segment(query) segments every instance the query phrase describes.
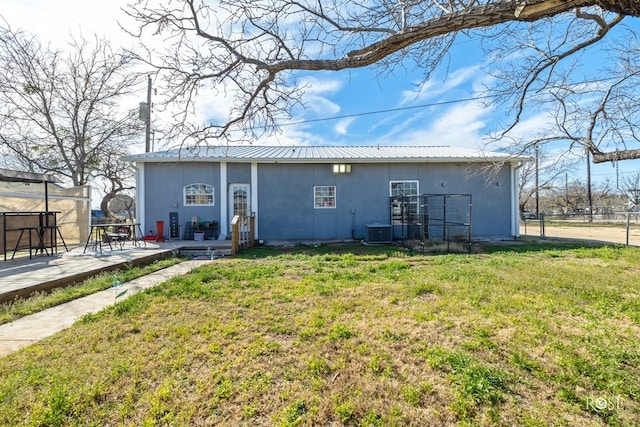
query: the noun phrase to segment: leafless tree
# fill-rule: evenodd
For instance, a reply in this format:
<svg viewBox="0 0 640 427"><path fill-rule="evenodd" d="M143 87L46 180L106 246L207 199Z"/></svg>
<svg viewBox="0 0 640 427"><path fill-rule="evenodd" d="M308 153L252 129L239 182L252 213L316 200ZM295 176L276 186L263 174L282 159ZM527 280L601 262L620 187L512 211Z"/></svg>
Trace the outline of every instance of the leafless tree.
<svg viewBox="0 0 640 427"><path fill-rule="evenodd" d="M334 71L374 66L383 74L412 61L423 70L425 80L446 58L453 43L459 35L481 38L498 63L508 61L517 73L495 72L501 76L501 85L491 91L501 103L511 102L515 113L499 137L516 140L511 131L521 120L523 111L531 104L542 100L542 93L547 95L547 101L567 90L557 79L567 77L572 66L569 62L591 47L606 41L608 33L630 17L640 17L640 2L633 0L376 0L365 2L326 0L163 0L152 4L144 0L130 2L125 11L137 24L128 28L131 34L143 38L150 34L169 48L158 60L158 51L147 42L148 52L144 59L164 74L170 104L180 106L181 119L176 130L190 136L227 136L230 129L239 128L256 134L264 130L278 130L278 120L286 118L294 106L301 104L304 87L295 79L298 71ZM570 141L586 146L598 161L640 157L640 151L626 147L629 132L615 137L604 130L600 137L591 135L595 129L611 129L614 123L600 123L605 116L610 119L609 111L599 110L584 124L588 127ZM203 125L189 125L185 119L191 111L195 95L206 85L234 95L234 101L227 120ZM632 82L623 76L610 85L613 90L610 94L603 88L604 100L610 100L613 92ZM524 59L508 56L526 44L528 55ZM520 141L522 149L545 140ZM615 119L631 125L633 117L628 115ZM542 40L549 40L549 33L557 37L545 46ZM559 125L569 124L568 110L566 119L561 117ZM627 47L635 46L635 39L629 39Z"/></svg>
<svg viewBox="0 0 640 427"><path fill-rule="evenodd" d="M561 185L556 180L556 185L548 186L542 194L540 201L541 209L547 216L552 215L586 215L589 219L594 214L601 214L614 212L619 210L624 201L621 201L621 197L613 191L610 182L606 181L598 183L592 187L593 206L589 206L589 190L586 182L575 179Z"/></svg>
<svg viewBox="0 0 640 427"><path fill-rule="evenodd" d="M67 53L44 46L33 36L12 28L0 19L0 153L14 166L20 164L32 171L51 173L64 177L74 185L84 185L99 176L118 181L134 177L129 171L117 177L108 171L117 171L119 156L128 153L128 144L140 137L141 125L137 118L137 111L121 112L119 103L139 87L140 76L132 71L133 58L123 52L113 52L106 40L96 39L91 42L83 39L71 41Z"/></svg>
<svg viewBox="0 0 640 427"><path fill-rule="evenodd" d="M628 197L631 209L636 210L640 209L640 172L635 172L631 174L624 177L622 181L623 189L626 193Z"/></svg>
<svg viewBox="0 0 640 427"><path fill-rule="evenodd" d="M536 192L540 193L552 189L557 182L559 177L571 169L578 163L579 159L555 152L551 153L539 149L538 158L538 168L535 161L525 162L521 168L519 186L519 196L520 212L531 211L535 211L535 208L531 206L531 201L536 197ZM526 152L529 157L534 158L536 154L534 148ZM535 175L538 174L537 180Z"/></svg>
<svg viewBox="0 0 640 427"><path fill-rule="evenodd" d="M115 213L120 219L125 218L133 221L135 217L135 200L130 194L120 193L110 201L109 206L109 210Z"/></svg>
<svg viewBox="0 0 640 427"><path fill-rule="evenodd" d="M624 16L597 10L576 9L573 19L538 21L527 30L528 36L523 39L522 33L507 27L503 32L504 42L495 48L493 53L498 58L517 56L517 60L497 61L493 73L498 83L488 91L499 101L510 102L515 113L512 121L496 135L523 149L530 146L561 143L576 153L590 152L594 163L640 158L640 142L638 138L640 111L637 101L640 70L637 66L640 50L640 45L634 30L623 23ZM518 140L516 128L526 108L544 113L549 122L526 140ZM597 72L590 74L582 60L599 54L601 64L587 64ZM606 45L606 53L596 51L597 44Z"/></svg>
<svg viewBox="0 0 640 427"><path fill-rule="evenodd" d="M103 197L100 204L100 207L105 216L112 219L116 219L114 214L122 208L113 209L112 202L121 196L135 189L134 177L135 173L131 164L121 160L124 151L119 150L113 150L103 154L104 159L103 163L104 167L98 172L97 177L101 179L103 190ZM126 209L130 219L133 220L133 209Z"/></svg>

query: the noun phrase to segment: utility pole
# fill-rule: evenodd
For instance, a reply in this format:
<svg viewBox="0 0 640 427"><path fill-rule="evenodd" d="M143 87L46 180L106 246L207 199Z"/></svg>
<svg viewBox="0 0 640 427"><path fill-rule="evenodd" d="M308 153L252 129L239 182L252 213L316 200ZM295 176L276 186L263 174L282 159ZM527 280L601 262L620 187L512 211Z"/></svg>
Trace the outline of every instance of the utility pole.
<svg viewBox="0 0 640 427"><path fill-rule="evenodd" d="M588 148L586 150L587 172L587 193L589 208L589 222L593 222L593 205L592 201L591 180L590 155L590 152Z"/></svg>
<svg viewBox="0 0 640 427"><path fill-rule="evenodd" d="M148 77L147 94L147 98L145 114L145 118L144 118L146 126L145 133L145 152L150 152L150 147L151 125L151 100L152 82L150 74Z"/></svg>
<svg viewBox="0 0 640 427"><path fill-rule="evenodd" d="M565 210L568 211L569 205L568 185L568 173L565 173Z"/></svg>
<svg viewBox="0 0 640 427"><path fill-rule="evenodd" d="M535 208L536 218L539 219L539 148L538 144L536 144L535 149Z"/></svg>

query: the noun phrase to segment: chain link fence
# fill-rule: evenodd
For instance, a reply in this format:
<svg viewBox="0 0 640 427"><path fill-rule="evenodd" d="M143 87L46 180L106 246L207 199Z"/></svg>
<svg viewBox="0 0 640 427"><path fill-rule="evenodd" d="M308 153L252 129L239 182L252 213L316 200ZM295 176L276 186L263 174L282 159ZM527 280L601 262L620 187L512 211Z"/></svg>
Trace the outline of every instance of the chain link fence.
<svg viewBox="0 0 640 427"><path fill-rule="evenodd" d="M559 238L592 241L596 241L633 246L640 246L640 212L619 212L615 213L595 214L547 215L541 214L537 219L522 219L520 225L520 236L525 236L545 238Z"/></svg>

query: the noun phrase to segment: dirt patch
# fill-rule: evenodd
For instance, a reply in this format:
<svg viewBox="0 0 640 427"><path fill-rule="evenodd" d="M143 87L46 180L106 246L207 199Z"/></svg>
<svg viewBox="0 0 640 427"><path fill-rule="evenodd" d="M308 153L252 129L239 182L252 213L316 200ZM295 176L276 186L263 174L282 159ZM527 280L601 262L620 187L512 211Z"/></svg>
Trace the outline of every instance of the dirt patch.
<svg viewBox="0 0 640 427"><path fill-rule="evenodd" d="M625 227L608 226L586 225L582 227L578 225L565 226L557 225L545 225L545 237L561 238L581 240L597 241L610 243L623 244L627 244L627 238L629 245L640 246L640 227L630 228L628 235ZM540 228L537 223L528 225L527 227L521 226L520 230L521 236L540 236Z"/></svg>

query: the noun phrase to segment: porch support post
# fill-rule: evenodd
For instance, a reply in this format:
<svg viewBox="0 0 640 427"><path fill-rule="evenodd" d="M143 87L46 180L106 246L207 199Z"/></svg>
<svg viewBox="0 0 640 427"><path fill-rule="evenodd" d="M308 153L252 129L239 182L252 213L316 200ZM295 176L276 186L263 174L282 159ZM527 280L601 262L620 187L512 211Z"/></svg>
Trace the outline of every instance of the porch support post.
<svg viewBox="0 0 640 427"><path fill-rule="evenodd" d="M220 162L220 231L219 240L225 240L229 234L228 203L228 193L227 170L227 162Z"/></svg>
<svg viewBox="0 0 640 427"><path fill-rule="evenodd" d="M145 188L146 184L145 179L145 162L139 162L135 164L136 172L136 222L140 223L142 232L146 233L148 230L146 222L145 195ZM145 234L143 234L142 238L144 238ZM88 234L89 230L88 228L87 232Z"/></svg>
<svg viewBox="0 0 640 427"><path fill-rule="evenodd" d="M519 203L519 170L525 163L513 163L513 161L510 165L511 185L511 225L512 237L516 240L520 235L520 226Z"/></svg>
<svg viewBox="0 0 640 427"><path fill-rule="evenodd" d="M251 187L250 185L251 202L250 206L252 211L255 215L254 221L254 225L255 239L259 239L259 231L258 226L259 222L257 219L259 209L258 208L258 194L259 190L258 185L258 164L254 161L251 165ZM251 213L248 214L251 216Z"/></svg>

